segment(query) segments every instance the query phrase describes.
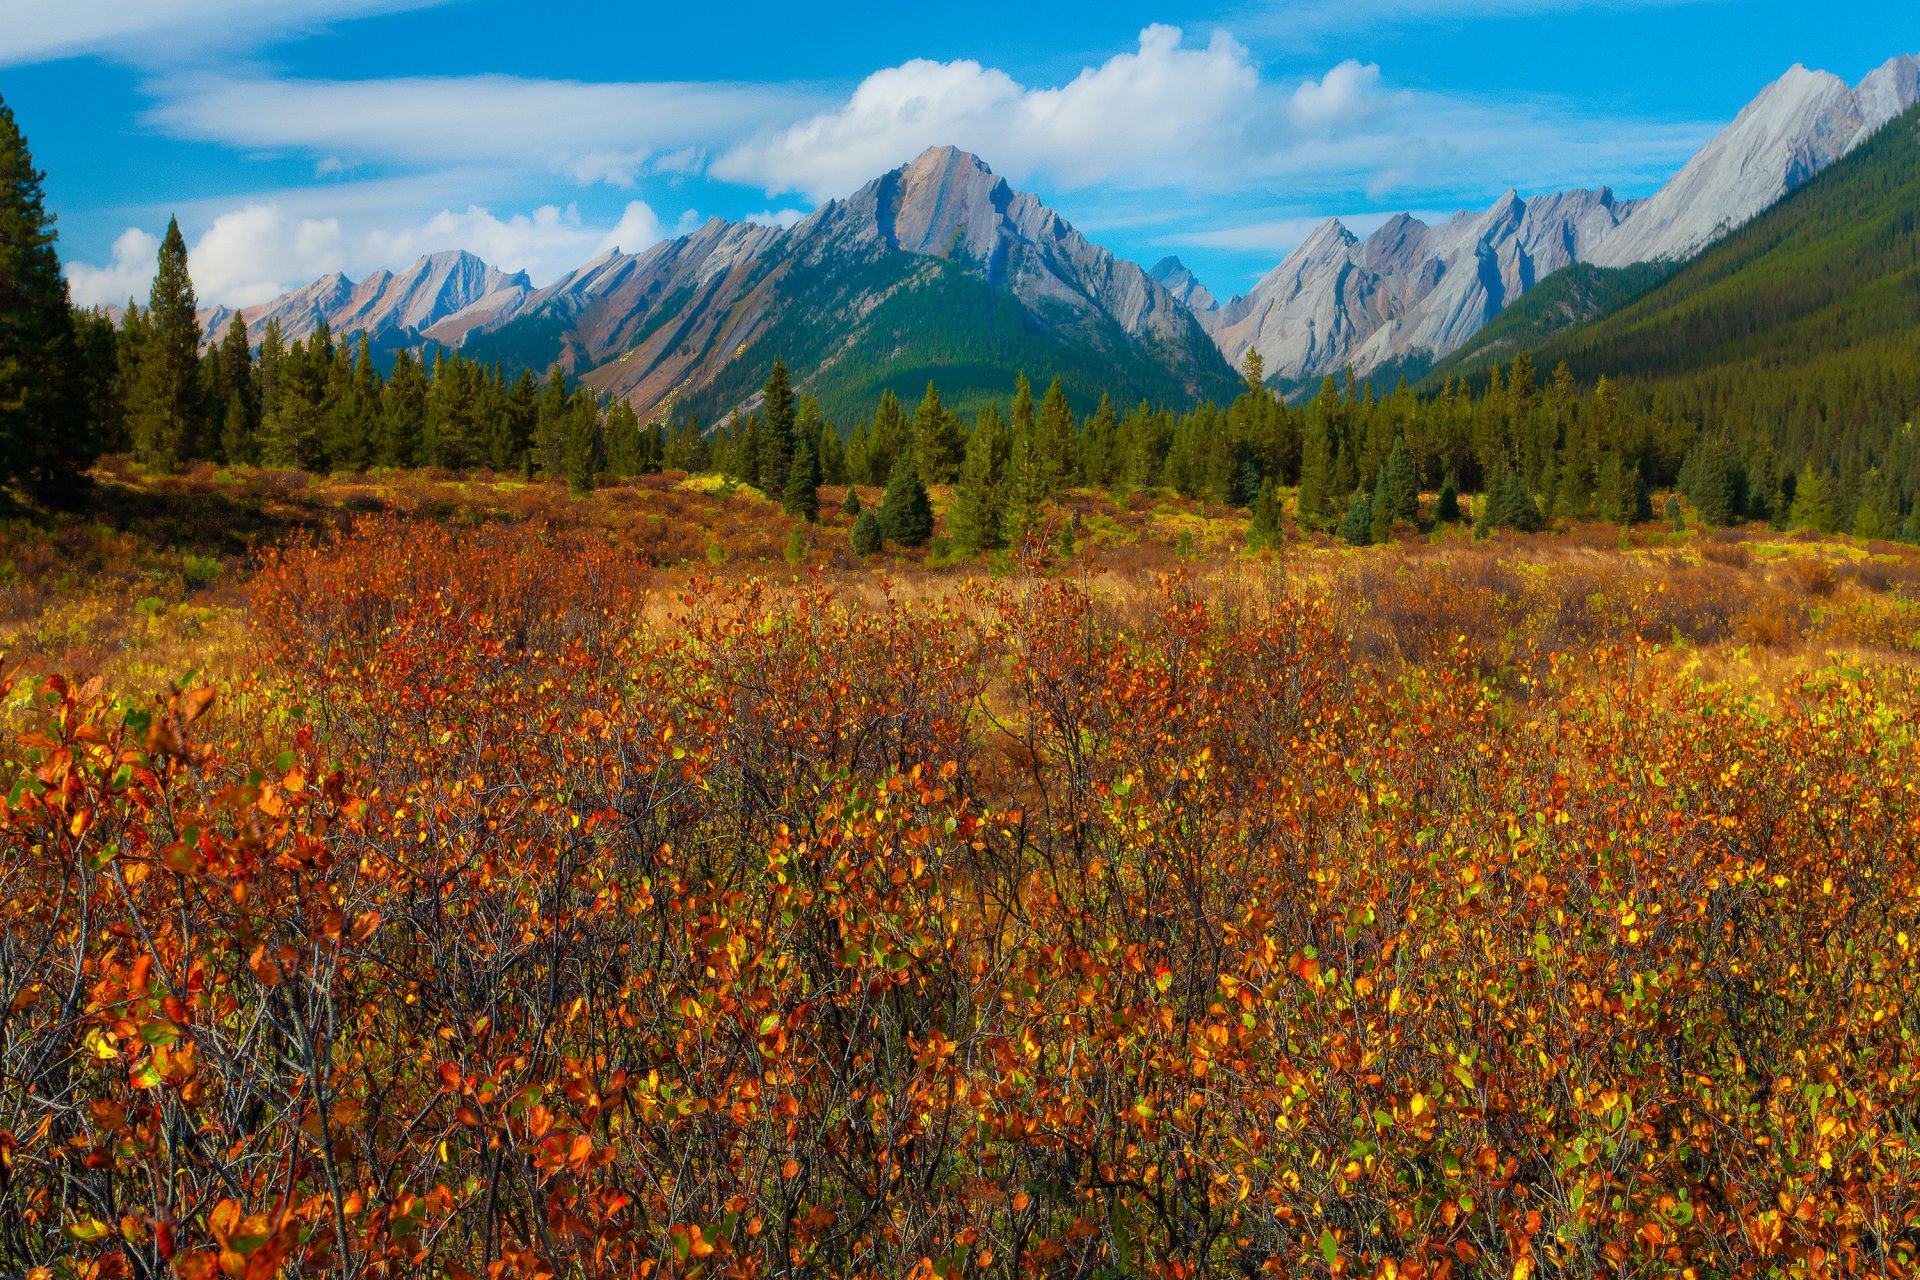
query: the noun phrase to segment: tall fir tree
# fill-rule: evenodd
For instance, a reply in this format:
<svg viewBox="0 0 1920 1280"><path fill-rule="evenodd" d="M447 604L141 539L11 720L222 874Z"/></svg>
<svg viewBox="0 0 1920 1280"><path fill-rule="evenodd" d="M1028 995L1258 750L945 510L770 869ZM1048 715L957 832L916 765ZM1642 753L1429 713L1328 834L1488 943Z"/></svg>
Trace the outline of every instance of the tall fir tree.
<svg viewBox="0 0 1920 1280"><path fill-rule="evenodd" d="M899 457L911 451L911 430L909 421L897 396L890 389L883 392L870 427L867 440L867 469L860 482L870 485L886 484Z"/></svg>
<svg viewBox="0 0 1920 1280"><path fill-rule="evenodd" d="M562 471L571 493L577 497L587 496L594 491L604 461L600 432L600 413L590 394L583 393L575 397L570 405L563 432L563 452Z"/></svg>
<svg viewBox="0 0 1920 1280"><path fill-rule="evenodd" d="M946 410L934 384L930 381L914 416L913 427L915 453L923 481L930 485L952 483L958 474L965 450L960 421Z"/></svg>
<svg viewBox="0 0 1920 1280"><path fill-rule="evenodd" d="M53 216L45 211L41 173L34 168L28 146L10 108L0 99L0 485L17 484L45 500L64 502L77 498L98 450L67 287L60 267Z"/></svg>
<svg viewBox="0 0 1920 1280"><path fill-rule="evenodd" d="M1001 506L1009 445L1007 431L997 411L990 406L982 411L968 440L948 522L953 543L963 551L971 553L1003 545Z"/></svg>
<svg viewBox="0 0 1920 1280"><path fill-rule="evenodd" d="M1419 488L1404 436L1396 435L1378 481L1383 491L1388 526L1401 523L1417 524L1419 520Z"/></svg>
<svg viewBox="0 0 1920 1280"><path fill-rule="evenodd" d="M201 392L197 307L184 238L175 219L171 219L161 244L146 315L148 328L128 410L129 424L135 455L144 465L161 470L173 469L196 453L204 417Z"/></svg>
<svg viewBox="0 0 1920 1280"><path fill-rule="evenodd" d="M775 499L782 496L796 450L796 412L795 397L784 361L776 357L763 387L758 488Z"/></svg>
<svg viewBox="0 0 1920 1280"><path fill-rule="evenodd" d="M248 465L257 461L257 446L259 389L247 327L241 316L236 312L217 352L225 400L220 432L220 456L230 464Z"/></svg>
<svg viewBox="0 0 1920 1280"><path fill-rule="evenodd" d="M920 477L918 465L910 453L904 451L895 463L884 494L878 519L881 533L887 540L904 547L924 546L932 537L933 516L929 495Z"/></svg>
<svg viewBox="0 0 1920 1280"><path fill-rule="evenodd" d="M1073 482L1074 420L1061 380L1056 377L1051 382L1041 405L1035 433L1034 458L1036 473L1042 497L1054 498Z"/></svg>
<svg viewBox="0 0 1920 1280"><path fill-rule="evenodd" d="M820 482L818 462L812 444L803 436L796 442L793 458L781 497L781 508L787 515L813 523L819 520L820 504L818 489Z"/></svg>

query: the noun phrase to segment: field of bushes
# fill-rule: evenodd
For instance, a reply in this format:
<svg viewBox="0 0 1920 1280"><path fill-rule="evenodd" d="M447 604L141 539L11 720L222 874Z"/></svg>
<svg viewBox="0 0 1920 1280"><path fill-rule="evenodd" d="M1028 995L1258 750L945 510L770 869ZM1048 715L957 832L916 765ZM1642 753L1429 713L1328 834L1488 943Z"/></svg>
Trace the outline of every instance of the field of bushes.
<svg viewBox="0 0 1920 1280"><path fill-rule="evenodd" d="M1074 494L1042 553L981 563L927 551L855 560L833 490L795 559L789 520L749 492L659 475L574 501L556 487L431 474L332 480L208 471L159 481L109 474L105 515L0 528L0 899L0 1273L74 1276L1251 1277L1905 1276L1920 1270L1920 683L1920 550L1748 528L1706 534L1589 525L1475 541L1461 531L1356 551L1314 537L1249 552L1244 517L1170 499Z"/></svg>

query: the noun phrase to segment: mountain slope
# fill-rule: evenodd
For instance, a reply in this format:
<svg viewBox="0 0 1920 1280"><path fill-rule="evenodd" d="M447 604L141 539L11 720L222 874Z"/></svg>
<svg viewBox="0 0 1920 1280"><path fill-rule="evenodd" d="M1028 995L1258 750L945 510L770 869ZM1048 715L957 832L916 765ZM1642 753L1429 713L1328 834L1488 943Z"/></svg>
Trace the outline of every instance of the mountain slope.
<svg viewBox="0 0 1920 1280"><path fill-rule="evenodd" d="M556 358L600 392L629 400L643 415L671 413L710 422L750 400L775 355L787 359L797 383L838 415L867 411L881 386L916 396L930 378L953 403L1004 394L1014 373L1024 366L1038 379L1058 375L1083 403L1104 391L1176 404L1229 393L1234 376L1189 310L1141 269L1092 244L1032 195L1015 191L974 156L937 147L785 230L719 221L636 257L604 259L533 297L504 323L485 327L467 343L470 354L533 365Z"/></svg>
<svg viewBox="0 0 1920 1280"><path fill-rule="evenodd" d="M336 272L267 304L242 310L251 341L258 346L270 320L278 319L284 340L305 339L323 319L336 336L368 335L376 347L389 350L431 341L457 347L472 330L514 313L534 291L525 273L504 273L464 250L425 256L401 273L380 271L357 283ZM223 337L234 313L221 306L201 313L202 331L212 343Z"/></svg>
<svg viewBox="0 0 1920 1280"><path fill-rule="evenodd" d="M1869 404L1885 415L1911 414L1920 397L1920 107L1904 114L1822 175L1622 309L1548 342L1535 357L1546 368L1563 359L1584 379L1602 375L1646 384L1681 411L1720 427L1731 404L1772 403L1775 415L1791 420L1805 404ZM1778 387L1778 395L1756 396L1762 385Z"/></svg>
<svg viewBox="0 0 1920 1280"><path fill-rule="evenodd" d="M1538 282L1576 262L1618 267L1647 261L1681 261L1771 206L1858 145L1880 125L1920 101L1920 59L1893 58L1852 89L1836 77L1796 66L1768 87L1656 194L1643 201L1617 201L1609 191L1575 191L1523 199L1511 191L1482 214L1461 213L1434 228L1403 214L1362 242L1337 222L1321 227L1247 295L1216 309L1195 294L1196 313L1234 364L1257 348L1278 385L1305 386L1349 366L1362 373L1421 366L1452 353Z"/></svg>
<svg viewBox="0 0 1920 1280"><path fill-rule="evenodd" d="M1522 351L1536 349L1561 334L1621 308L1672 275L1679 264L1651 261L1613 269L1578 262L1546 277L1498 315L1457 351L1431 368L1421 386L1432 388L1450 377L1459 378L1484 374L1491 364L1509 362Z"/></svg>

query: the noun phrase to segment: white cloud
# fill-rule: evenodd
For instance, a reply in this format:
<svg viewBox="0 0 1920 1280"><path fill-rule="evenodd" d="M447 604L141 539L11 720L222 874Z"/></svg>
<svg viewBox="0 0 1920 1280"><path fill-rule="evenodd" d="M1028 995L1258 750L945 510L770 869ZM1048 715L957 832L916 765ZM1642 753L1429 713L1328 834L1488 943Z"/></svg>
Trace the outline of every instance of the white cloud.
<svg viewBox="0 0 1920 1280"><path fill-rule="evenodd" d="M264 152L295 151L337 157L346 162L377 161L419 166L508 165L559 173L577 182L629 187L652 166L669 171L684 168L689 146L723 143L815 106L817 98L785 87L717 82L591 83L501 76L409 77L357 81L291 80L198 74L168 79L152 86L160 99L143 120L175 137Z"/></svg>
<svg viewBox="0 0 1920 1280"><path fill-rule="evenodd" d="M1712 133L1711 126L1654 124L1583 116L1554 102L1493 101L1392 87L1377 64L1342 60L1316 79L1265 79L1240 43L1220 32L1203 48L1189 47L1176 27L1154 26L1142 32L1137 46L1057 87L1032 88L980 63L915 61L869 75L839 107L732 147L710 166L710 175L777 194L794 190L817 200L842 195L931 145L952 144L975 153L1016 182L1043 176L1055 190L1170 191L1234 198L1266 196L1393 199L1403 192L1477 199L1510 185L1540 186L1664 177Z"/></svg>
<svg viewBox="0 0 1920 1280"><path fill-rule="evenodd" d="M742 220L751 223L784 229L792 227L804 219L807 215L805 211L789 208L775 211L770 209L746 215Z"/></svg>
<svg viewBox="0 0 1920 1280"><path fill-rule="evenodd" d="M344 225L340 219L302 217L280 203L256 203L219 215L189 248L189 264L199 301L237 307L261 303L327 274L340 271L356 278L377 269L399 270L427 253L464 248L505 271L523 270L542 284L613 248L635 253L661 240L665 234L653 210L642 201L631 201L613 225L583 218L575 207L546 206L501 217L480 206L443 211L419 222L396 226ZM70 264L68 274L74 298L84 306L124 302L130 296L145 298L151 284L159 240L140 228L129 228L116 242L108 265Z"/></svg>
<svg viewBox="0 0 1920 1280"><path fill-rule="evenodd" d="M67 269L70 292L75 303L83 307L124 305L130 298L144 300L149 294L156 269L159 237L137 228L128 228L113 243L110 262L101 266L70 262Z"/></svg>
<svg viewBox="0 0 1920 1280"><path fill-rule="evenodd" d="M101 54L147 64L175 61L210 51L239 48L267 38L322 27L334 21L437 5L447 0L9 0L4 7L5 37L0 43L0 66L27 64L65 57Z"/></svg>
<svg viewBox="0 0 1920 1280"><path fill-rule="evenodd" d="M732 148L710 166L713 176L778 192L797 191L818 200L841 194L933 145L951 144L975 152L1015 179L1042 173L1064 188L1105 183L1175 185L1198 151L1212 153L1211 139L1234 129L1236 117L1252 107L1261 81L1244 48L1222 31L1203 48L1186 47L1179 28L1155 25L1142 32L1136 50L1121 53L1056 88L1025 88L1005 72L973 62L916 60L867 76L842 106Z"/></svg>

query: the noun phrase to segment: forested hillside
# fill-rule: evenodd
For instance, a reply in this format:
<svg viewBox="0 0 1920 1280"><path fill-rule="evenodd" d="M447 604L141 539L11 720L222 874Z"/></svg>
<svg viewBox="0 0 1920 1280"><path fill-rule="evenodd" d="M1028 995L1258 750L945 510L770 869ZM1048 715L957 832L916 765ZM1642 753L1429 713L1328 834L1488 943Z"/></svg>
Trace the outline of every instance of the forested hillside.
<svg viewBox="0 0 1920 1280"><path fill-rule="evenodd" d="M1679 264L1653 262L1611 269L1578 262L1549 275L1503 311L1462 348L1436 365L1418 382L1422 391L1438 390L1451 377L1483 378L1494 365L1508 363L1521 352L1536 349L1560 334L1618 310L1674 274Z"/></svg>
<svg viewBox="0 0 1920 1280"><path fill-rule="evenodd" d="M1920 109L1898 118L1850 156L1636 302L1546 344L1535 358L1547 367L1563 359L1583 381L1606 376L1627 384L1660 415L1694 419L1714 430L1781 454L1810 456L1819 466L1873 465L1920 404Z"/></svg>

